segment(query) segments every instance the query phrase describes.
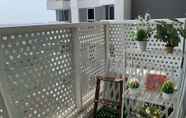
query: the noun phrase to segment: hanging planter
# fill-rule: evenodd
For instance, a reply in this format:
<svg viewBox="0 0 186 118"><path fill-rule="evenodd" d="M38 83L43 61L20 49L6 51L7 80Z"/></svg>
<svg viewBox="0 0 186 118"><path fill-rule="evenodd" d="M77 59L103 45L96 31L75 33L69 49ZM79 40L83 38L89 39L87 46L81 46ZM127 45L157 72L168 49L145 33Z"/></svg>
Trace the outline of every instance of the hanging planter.
<svg viewBox="0 0 186 118"><path fill-rule="evenodd" d="M165 51L169 54L170 53L171 55L174 51L174 47L168 46L166 46Z"/></svg>
<svg viewBox="0 0 186 118"><path fill-rule="evenodd" d="M173 22L169 23L168 23L164 21L155 21L157 22L156 33L155 37L161 41L165 43L165 51L170 54L172 54L174 52L174 48L178 46L180 42L182 37L185 38L186 38L186 31L185 29L176 27L176 25L180 25L184 24L176 19L169 19Z"/></svg>
<svg viewBox="0 0 186 118"><path fill-rule="evenodd" d="M151 27L149 22L147 22L151 19L144 19L143 17L139 16L138 19L140 22L137 26L136 28L137 30L134 34L133 32L134 36L133 39L134 37L135 41L137 41L137 46L142 52L146 50L148 40L151 36L153 29Z"/></svg>
<svg viewBox="0 0 186 118"><path fill-rule="evenodd" d="M145 51L147 46L148 39L149 35L148 37L148 32L147 31L143 29L139 29L137 32L137 35L136 39L138 47L141 51Z"/></svg>

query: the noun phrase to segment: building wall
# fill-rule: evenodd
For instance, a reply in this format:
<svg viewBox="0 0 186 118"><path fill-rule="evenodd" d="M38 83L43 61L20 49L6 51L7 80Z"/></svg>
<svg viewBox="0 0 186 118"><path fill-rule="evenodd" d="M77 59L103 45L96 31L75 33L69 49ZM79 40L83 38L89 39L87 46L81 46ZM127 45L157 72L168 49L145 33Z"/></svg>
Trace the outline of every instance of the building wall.
<svg viewBox="0 0 186 118"><path fill-rule="evenodd" d="M82 22L87 22L87 8L80 8L79 11L79 21Z"/></svg>
<svg viewBox="0 0 186 118"><path fill-rule="evenodd" d="M64 17L64 16L63 12L66 11L67 11L67 10L56 10L56 21L70 22L71 22L71 13L69 8L68 10L68 19L67 21Z"/></svg>
<svg viewBox="0 0 186 118"><path fill-rule="evenodd" d="M95 10L95 20L98 21L103 20L101 19L106 19L106 7L104 6L100 7L96 7ZM80 22L87 22L87 19L88 15L87 17L88 8L80 8L79 11L79 18Z"/></svg>
<svg viewBox="0 0 186 118"><path fill-rule="evenodd" d="M143 14L147 11L151 11L150 12L152 16L152 18L158 18L175 17L185 17L186 9L186 0L132 0L132 18L136 18L138 14Z"/></svg>
<svg viewBox="0 0 186 118"><path fill-rule="evenodd" d="M100 7L97 7L95 10L95 15L96 13L95 17L96 21L99 21L103 19L106 19L106 7L104 6Z"/></svg>

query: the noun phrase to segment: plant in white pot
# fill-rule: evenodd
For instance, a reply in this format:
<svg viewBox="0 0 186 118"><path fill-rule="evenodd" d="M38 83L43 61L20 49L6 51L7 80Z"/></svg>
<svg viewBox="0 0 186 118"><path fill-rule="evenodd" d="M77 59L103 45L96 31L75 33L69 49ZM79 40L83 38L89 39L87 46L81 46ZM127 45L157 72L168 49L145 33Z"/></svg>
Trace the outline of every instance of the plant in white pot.
<svg viewBox="0 0 186 118"><path fill-rule="evenodd" d="M141 51L145 51L146 49L149 36L148 31L143 29L139 29L137 32L136 37L136 39L138 47Z"/></svg>
<svg viewBox="0 0 186 118"><path fill-rule="evenodd" d="M129 90L129 92L132 94L136 94L138 91L138 89L140 85L139 80L135 79L130 79L130 81L129 79L127 83Z"/></svg>
<svg viewBox="0 0 186 118"><path fill-rule="evenodd" d="M137 41L137 45L138 47L141 51L145 51L146 49L148 40L151 36L153 29L151 27L149 22L150 18L149 19L145 17L145 20L143 17L139 16L138 18L140 22L136 29L137 29L136 33L135 34L135 40Z"/></svg>
<svg viewBox="0 0 186 118"><path fill-rule="evenodd" d="M163 98L168 99L172 97L174 92L175 92L176 88L175 90L175 84L170 80L166 80L168 81L165 81L161 87L161 91L163 96Z"/></svg>
<svg viewBox="0 0 186 118"><path fill-rule="evenodd" d="M180 39L179 32L177 28L176 28L172 22L170 23L168 23L164 21L155 21L159 24L157 24L157 29L155 37L161 41L165 43L165 48L166 46L165 51L168 53L173 53L174 49L174 48L178 46L181 40Z"/></svg>

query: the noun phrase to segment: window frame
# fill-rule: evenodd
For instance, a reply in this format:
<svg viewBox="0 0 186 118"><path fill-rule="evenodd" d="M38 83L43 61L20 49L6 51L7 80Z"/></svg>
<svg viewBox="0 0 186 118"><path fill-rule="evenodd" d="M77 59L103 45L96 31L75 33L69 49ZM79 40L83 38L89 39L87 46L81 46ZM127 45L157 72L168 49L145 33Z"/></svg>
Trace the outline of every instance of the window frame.
<svg viewBox="0 0 186 118"><path fill-rule="evenodd" d="M87 21L90 22L94 22L96 18L96 15L95 8L87 8ZM94 11L94 19L89 19L89 11L90 9Z"/></svg>

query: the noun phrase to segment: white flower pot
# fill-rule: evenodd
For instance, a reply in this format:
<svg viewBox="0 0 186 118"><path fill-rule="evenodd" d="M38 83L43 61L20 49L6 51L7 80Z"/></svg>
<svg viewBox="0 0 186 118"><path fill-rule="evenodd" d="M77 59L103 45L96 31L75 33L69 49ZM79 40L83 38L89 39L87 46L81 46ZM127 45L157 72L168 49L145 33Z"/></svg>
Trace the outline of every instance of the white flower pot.
<svg viewBox="0 0 186 118"><path fill-rule="evenodd" d="M138 92L138 88L132 89L133 88L129 88L129 93L133 95L137 94Z"/></svg>
<svg viewBox="0 0 186 118"><path fill-rule="evenodd" d="M147 46L147 41L137 41L138 48L142 51L145 51Z"/></svg>
<svg viewBox="0 0 186 118"><path fill-rule="evenodd" d="M163 93L162 96L164 99L168 99L172 98L173 94L171 94Z"/></svg>

